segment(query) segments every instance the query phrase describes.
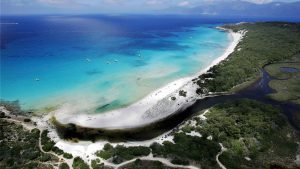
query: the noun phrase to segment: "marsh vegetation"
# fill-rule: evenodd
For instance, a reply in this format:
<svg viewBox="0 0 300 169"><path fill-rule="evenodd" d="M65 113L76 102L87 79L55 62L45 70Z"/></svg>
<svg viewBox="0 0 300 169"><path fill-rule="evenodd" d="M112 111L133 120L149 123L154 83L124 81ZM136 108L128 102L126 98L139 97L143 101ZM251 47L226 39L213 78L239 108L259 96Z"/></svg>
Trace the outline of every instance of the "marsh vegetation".
<svg viewBox="0 0 300 169"><path fill-rule="evenodd" d="M276 92L269 94L269 97L275 100L283 102L292 102L292 103L300 105L300 54L299 54L292 58L293 59L286 60L282 62L276 63L271 64L266 66L265 69L274 79L270 81L269 86L276 91Z"/></svg>

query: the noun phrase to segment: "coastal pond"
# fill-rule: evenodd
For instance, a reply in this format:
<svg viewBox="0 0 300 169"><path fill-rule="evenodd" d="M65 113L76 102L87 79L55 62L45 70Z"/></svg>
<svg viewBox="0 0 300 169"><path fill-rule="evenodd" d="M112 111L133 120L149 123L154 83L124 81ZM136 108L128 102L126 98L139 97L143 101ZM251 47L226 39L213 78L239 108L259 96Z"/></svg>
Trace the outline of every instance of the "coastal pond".
<svg viewBox="0 0 300 169"><path fill-rule="evenodd" d="M294 73L299 72L299 69L292 67L280 67L280 71L286 73Z"/></svg>

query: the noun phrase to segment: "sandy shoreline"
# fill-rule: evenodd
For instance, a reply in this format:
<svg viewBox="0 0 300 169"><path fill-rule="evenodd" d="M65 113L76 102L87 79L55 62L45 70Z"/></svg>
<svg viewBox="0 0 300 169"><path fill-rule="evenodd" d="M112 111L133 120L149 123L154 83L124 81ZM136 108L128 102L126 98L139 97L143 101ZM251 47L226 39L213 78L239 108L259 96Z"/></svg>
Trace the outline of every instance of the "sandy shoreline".
<svg viewBox="0 0 300 169"><path fill-rule="evenodd" d="M216 65L227 58L234 50L236 46L242 38L243 32L235 33L229 30L225 30L229 32L229 35L232 41L228 47L222 55L215 60L206 68L202 70L195 75L190 77L182 78L170 83L163 87L153 92L141 100L125 108L110 111L105 113L99 114L90 115L84 114L72 114L68 113L72 107L71 105L65 105L60 109L54 112L52 112L57 121L63 124L72 123L79 125L83 127L97 128L112 129L119 129L140 127L154 122L167 117L170 115L188 107L194 103L198 99L202 98L202 96L197 95L195 91L197 89L197 85L193 84L192 79L208 71L210 67ZM179 96L179 95L179 90L187 91L187 97ZM176 97L176 100L171 100L171 97Z"/></svg>
<svg viewBox="0 0 300 169"><path fill-rule="evenodd" d="M56 138L58 140L55 145L56 146L61 149L65 152L72 154L74 156L79 156L87 162L90 163L91 160L99 158L95 153L100 150L104 149L104 145L108 143L114 147L118 145L122 145L126 147L142 146L149 147L154 143L163 144L163 142L168 141L174 143L174 130L171 130L151 139L142 141L130 141L114 143L107 141L99 141L95 142L87 141L81 141L74 143ZM114 168L117 168L124 165L135 161L135 159L149 160L156 161L160 161L164 164L170 167L188 168L193 169L200 168L192 165L187 166L179 165L172 164L168 158L153 157L151 152L148 156L138 157L134 159L124 162L120 164L113 164L111 161L102 159L101 160L105 165L110 166ZM188 124L196 124L195 120L190 119L179 124L178 130L176 132L181 132L182 127ZM200 133L196 132L190 132L192 133L187 133L187 135L199 137L203 137ZM206 119L205 115L210 111L207 108L203 113L198 115L198 117ZM50 130L50 135L53 140L53 136Z"/></svg>

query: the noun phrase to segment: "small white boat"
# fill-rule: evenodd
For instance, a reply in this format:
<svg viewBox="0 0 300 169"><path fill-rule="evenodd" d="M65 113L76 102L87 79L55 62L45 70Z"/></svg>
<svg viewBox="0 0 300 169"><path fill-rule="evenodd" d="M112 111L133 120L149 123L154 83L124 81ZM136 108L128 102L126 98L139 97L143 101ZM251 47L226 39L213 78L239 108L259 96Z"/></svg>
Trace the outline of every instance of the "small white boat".
<svg viewBox="0 0 300 169"><path fill-rule="evenodd" d="M92 61L88 58L86 58L86 61L88 62Z"/></svg>
<svg viewBox="0 0 300 169"><path fill-rule="evenodd" d="M35 78L35 81L40 81L40 79L39 78Z"/></svg>
<svg viewBox="0 0 300 169"><path fill-rule="evenodd" d="M116 60L115 58L114 62L118 62L117 58Z"/></svg>

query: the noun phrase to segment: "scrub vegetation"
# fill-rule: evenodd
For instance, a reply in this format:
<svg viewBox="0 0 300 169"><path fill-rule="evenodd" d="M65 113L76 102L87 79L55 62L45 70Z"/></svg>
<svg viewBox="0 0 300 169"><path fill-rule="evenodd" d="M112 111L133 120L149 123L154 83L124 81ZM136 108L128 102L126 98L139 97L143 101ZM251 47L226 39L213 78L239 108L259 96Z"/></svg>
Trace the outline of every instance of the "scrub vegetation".
<svg viewBox="0 0 300 169"><path fill-rule="evenodd" d="M52 164L59 163L58 158L52 155L41 152L39 148L39 143L38 143L40 135L40 131L37 129L33 129L30 131L26 129L21 125L9 121L5 119L0 119L0 161L0 168L4 168L8 169L13 168L23 168L27 169L44 168L54 168Z"/></svg>
<svg viewBox="0 0 300 169"><path fill-rule="evenodd" d="M175 168L166 166L162 163L159 161L154 161L142 160L138 159L133 162L126 165L120 167L120 169L181 169L179 168Z"/></svg>
<svg viewBox="0 0 300 169"><path fill-rule="evenodd" d="M85 160L83 160L79 157L75 157L73 162L72 167L75 169L89 169L89 165L88 164L83 161Z"/></svg>
<svg viewBox="0 0 300 169"><path fill-rule="evenodd" d="M214 107L207 116L208 120L207 121L201 130L212 133L214 138L219 142L222 142L224 146L228 148L220 157L220 161L229 168L235 169L246 168L244 169L257 168L278 168L298 168L294 162L296 159L296 154L299 153L299 145L296 143L299 138L283 117L278 109L272 106L249 100L243 100L230 103L227 103Z"/></svg>
<svg viewBox="0 0 300 169"><path fill-rule="evenodd" d="M187 92L183 90L180 90L179 92L179 96L187 97L186 96Z"/></svg>
<svg viewBox="0 0 300 169"><path fill-rule="evenodd" d="M205 168L209 167L218 168L217 161L216 163L215 158L216 154L220 151L220 147L217 142L210 141L203 137L199 137L189 136L184 133L175 133L174 138L174 143L167 141L163 142L163 146L157 143L151 145L152 152L154 156L159 156L164 157L170 159L172 163L182 165L188 165L192 161L200 166L201 164L201 168Z"/></svg>
<svg viewBox="0 0 300 169"><path fill-rule="evenodd" d="M126 161L143 156L147 156L152 152L154 157L161 157L169 159L171 163L179 165L194 165L203 168L219 168L216 160L216 156L221 150L219 143L222 143L228 150L224 152L220 155L219 159L226 167L235 169L266 168L285 168L296 169L297 167L294 161L299 150L297 142L299 139L287 123L285 119L278 108L265 104L256 101L244 99L242 100L225 103L212 107L206 115L207 119L202 119L197 116L191 118L197 123L188 123L173 132L174 137L173 142L166 141L162 144L154 143L149 147L138 146L134 147L125 147L121 145L113 146L109 144L105 145L103 150L98 151L96 155L115 164L120 164ZM0 166L4 168L13 168L17 165L23 168L53 168L52 164L56 164L61 168L70 168L66 163L60 163L57 157L48 154L42 153L38 147L38 143L40 132L37 128L30 131L26 130L20 125L6 121L5 119L0 119L2 132L1 141ZM170 168L158 161L148 161L137 159L133 162L125 165L120 168ZM75 157L73 161L72 167L76 169L93 168L93 169L108 168L98 159L92 160L90 166L84 160L79 157ZM51 151L64 157L68 158L72 158L71 154L64 153L52 146ZM45 144L50 144L47 135L47 131L41 132L41 141ZM191 136L186 134L192 131L199 132L202 136Z"/></svg>
<svg viewBox="0 0 300 169"><path fill-rule="evenodd" d="M123 162L124 161L130 160L137 157L144 156L148 156L150 153L150 148L141 146L131 147L127 147L120 145L116 145L118 146L114 147L108 143L104 146L103 150L96 152L96 155L106 160L112 158L112 162L115 164L119 164Z"/></svg>
<svg viewBox="0 0 300 169"><path fill-rule="evenodd" d="M71 154L65 153L62 150L55 146L54 147L55 143L47 136L48 132L47 130L42 130L42 132L37 128L35 123L28 117L23 115L27 114L20 109L19 110L18 102L1 102L1 106L3 106L11 113L6 115L4 112L0 112L1 115L0 122L0 168L6 168L8 169L13 168L36 169L36 168L47 169L57 168L64 169L68 169L69 167L67 163L65 163L65 159L71 159L73 158Z"/></svg>
<svg viewBox="0 0 300 169"><path fill-rule="evenodd" d="M63 163L59 165L59 169L70 169L70 168L67 163Z"/></svg>
<svg viewBox="0 0 300 169"><path fill-rule="evenodd" d="M197 91L198 94L206 94L209 92L219 92L230 91L233 87L249 81L252 81L260 77L260 69L267 64L285 60L291 58L300 52L300 23L295 23L268 22L264 23L246 23L234 25L226 25L222 27L233 30L234 32L243 31L247 31L247 32L242 41L237 45L236 49L228 58L228 59L213 67L206 73L193 80L201 87Z"/></svg>
<svg viewBox="0 0 300 169"><path fill-rule="evenodd" d="M63 155L63 157L67 159L71 159L73 158L71 154L65 153L64 152L64 151L55 146L54 147L55 143L55 142L51 140L52 139L47 136L48 132L47 130L43 130L41 134L41 142L42 148L45 152L49 152L51 151L56 154L59 155Z"/></svg>
<svg viewBox="0 0 300 169"><path fill-rule="evenodd" d="M152 152L155 156L159 156L171 159L171 162L182 165L197 164L203 168L219 168L215 160L216 156L221 150L219 143L222 143L228 150L224 152L219 158L222 163L227 167L232 169L271 168L274 166L281 166L277 168L297 168L295 162L297 153L299 153L299 147L297 143L298 138L294 130L288 124L278 108L252 100L245 99L237 101L220 104L210 109L206 115L207 119L203 120L196 118L193 119L200 122L195 125L189 125L182 127L180 132L175 133L174 138L174 143L166 141L162 145L155 143L151 146ZM202 137L185 135L191 131L195 131L201 133Z"/></svg>
<svg viewBox="0 0 300 169"><path fill-rule="evenodd" d="M101 160L97 158L97 159L91 161L91 168L94 169L102 169L107 168L109 167L105 167L103 162L102 164L101 161Z"/></svg>

